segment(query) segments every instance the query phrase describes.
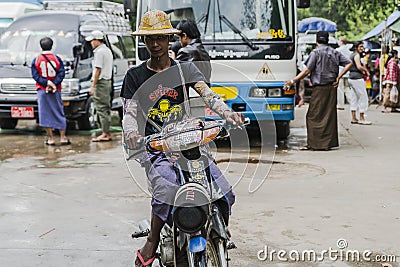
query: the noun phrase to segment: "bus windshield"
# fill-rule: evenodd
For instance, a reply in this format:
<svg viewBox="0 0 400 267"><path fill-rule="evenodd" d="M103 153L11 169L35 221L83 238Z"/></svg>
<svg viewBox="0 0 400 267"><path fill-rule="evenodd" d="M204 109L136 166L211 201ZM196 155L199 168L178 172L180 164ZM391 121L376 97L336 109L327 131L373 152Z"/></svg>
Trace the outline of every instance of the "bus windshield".
<svg viewBox="0 0 400 267"><path fill-rule="evenodd" d="M226 41L233 42L242 40L246 40L256 42L262 41L289 40L293 41L294 31L294 9L292 0L255 0L251 1L247 0L236 1L226 0L171 0L167 1L151 0L143 0L141 8L141 16L147 11L151 9L157 9L165 11L169 16L173 25L176 26L181 19L190 18L195 20L201 32L203 41Z"/></svg>

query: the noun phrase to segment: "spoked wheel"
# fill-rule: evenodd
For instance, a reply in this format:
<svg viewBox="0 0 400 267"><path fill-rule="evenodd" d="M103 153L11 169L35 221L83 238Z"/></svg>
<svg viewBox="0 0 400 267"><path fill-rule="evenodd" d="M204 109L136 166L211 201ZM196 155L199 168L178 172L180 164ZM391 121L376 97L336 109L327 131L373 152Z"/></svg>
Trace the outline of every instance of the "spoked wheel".
<svg viewBox="0 0 400 267"><path fill-rule="evenodd" d="M228 252L225 241L221 239L215 239L213 243L215 247L217 254L219 262L219 265L217 266L224 267L228 267Z"/></svg>
<svg viewBox="0 0 400 267"><path fill-rule="evenodd" d="M206 248L207 254L206 252L207 256L206 266L209 267L220 267L224 266L220 264L219 253L219 249L216 245L212 240L209 240L207 243L207 250Z"/></svg>

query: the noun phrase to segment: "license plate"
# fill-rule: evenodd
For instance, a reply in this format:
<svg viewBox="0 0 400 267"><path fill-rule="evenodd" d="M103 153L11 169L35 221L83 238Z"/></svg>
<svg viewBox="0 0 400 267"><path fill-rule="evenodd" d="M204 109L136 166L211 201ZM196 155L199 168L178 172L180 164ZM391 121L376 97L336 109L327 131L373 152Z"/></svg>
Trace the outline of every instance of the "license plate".
<svg viewBox="0 0 400 267"><path fill-rule="evenodd" d="M32 107L17 107L13 106L12 108L11 106L11 117L14 118L34 118L34 108Z"/></svg>
<svg viewBox="0 0 400 267"><path fill-rule="evenodd" d="M267 106L267 110L270 110L275 111L280 110L280 104L268 104Z"/></svg>

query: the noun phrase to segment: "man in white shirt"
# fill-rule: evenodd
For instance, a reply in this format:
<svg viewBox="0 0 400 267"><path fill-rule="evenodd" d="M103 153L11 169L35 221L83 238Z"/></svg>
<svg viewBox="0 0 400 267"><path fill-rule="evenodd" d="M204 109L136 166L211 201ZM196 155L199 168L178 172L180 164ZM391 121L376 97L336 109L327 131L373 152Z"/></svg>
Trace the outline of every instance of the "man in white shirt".
<svg viewBox="0 0 400 267"><path fill-rule="evenodd" d="M349 104L353 93L349 85L348 79L349 77L349 72L347 72L340 80L339 82L337 96L337 109L340 110L344 110L345 102L345 96L347 101ZM339 39L339 46L336 50L343 54L346 58L350 59L351 52L348 47L347 45L348 41L347 41L346 37L342 37L340 38ZM342 71L343 67L339 66L339 73Z"/></svg>
<svg viewBox="0 0 400 267"><path fill-rule="evenodd" d="M92 63L93 68L92 83L89 94L93 96L95 107L98 115L102 130L102 135L92 139L93 142L107 142L112 140L110 134L111 112L111 103L112 81L112 76L113 56L111 50L104 44L104 34L100 31L96 30L89 33L91 34L84 39L89 42L90 42L94 50L94 59Z"/></svg>

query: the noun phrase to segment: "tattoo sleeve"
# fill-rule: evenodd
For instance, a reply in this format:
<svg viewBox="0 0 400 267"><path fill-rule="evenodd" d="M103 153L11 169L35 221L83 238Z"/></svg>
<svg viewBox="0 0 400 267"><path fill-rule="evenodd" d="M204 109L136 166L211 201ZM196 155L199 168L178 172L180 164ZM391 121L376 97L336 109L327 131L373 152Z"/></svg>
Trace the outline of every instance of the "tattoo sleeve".
<svg viewBox="0 0 400 267"><path fill-rule="evenodd" d="M194 86L194 88L198 94L202 97L206 105L223 118L224 118L224 112L227 111L231 111L231 110L226 104L220 97L220 96L210 89L205 82L197 82Z"/></svg>
<svg viewBox="0 0 400 267"><path fill-rule="evenodd" d="M138 107L138 101L133 99L124 99L123 104L123 116L122 125L124 137L127 138L130 133L134 132L138 133L137 113Z"/></svg>

